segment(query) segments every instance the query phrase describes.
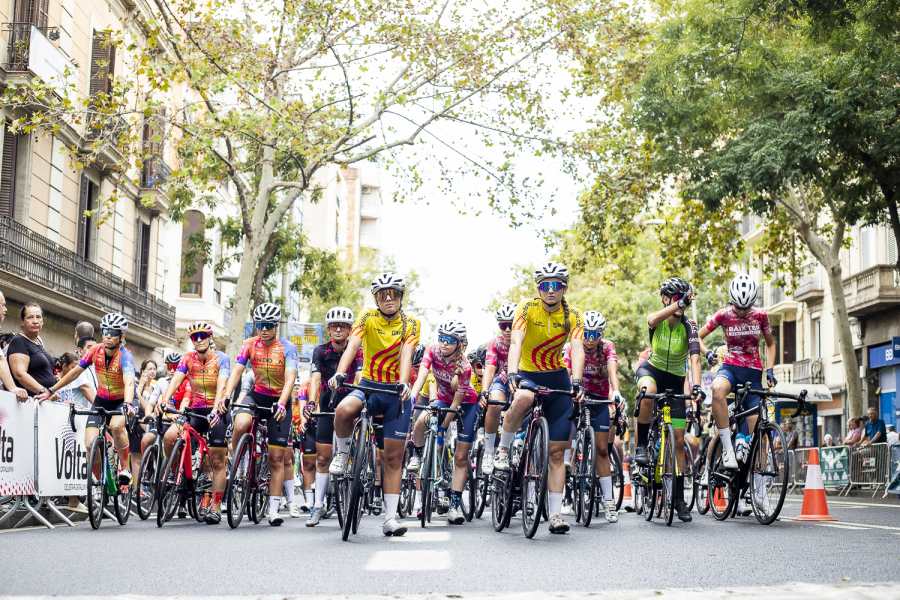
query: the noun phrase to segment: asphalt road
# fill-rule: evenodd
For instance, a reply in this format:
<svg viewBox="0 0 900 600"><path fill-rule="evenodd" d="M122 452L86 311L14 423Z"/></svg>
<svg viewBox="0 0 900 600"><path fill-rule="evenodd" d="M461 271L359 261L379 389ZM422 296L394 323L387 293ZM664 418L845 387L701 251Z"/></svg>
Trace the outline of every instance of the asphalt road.
<svg viewBox="0 0 900 600"><path fill-rule="evenodd" d="M749 517L722 523L694 514L694 523L668 526L623 513L618 524L599 523L588 530L575 525L567 536L551 536L544 526L533 541L524 538L518 519L502 535L492 531L489 519L456 527L440 520L425 531L412 521L406 538L383 538L378 517L364 518L359 534L347 544L340 539L336 520L325 521L316 529L305 529L302 519L289 520L280 528L244 523L237 531L177 520L158 530L154 521L141 522L133 518L124 528L106 520L98 532L83 523L76 528L36 529L0 533L0 594L57 595L141 595L452 594L536 592L595 592L669 588L714 588L771 585L796 582L845 585L878 582L900 582L900 506L831 501L831 508L839 523L802 523L788 519L799 512L799 497L787 502L782 520L766 528Z"/></svg>

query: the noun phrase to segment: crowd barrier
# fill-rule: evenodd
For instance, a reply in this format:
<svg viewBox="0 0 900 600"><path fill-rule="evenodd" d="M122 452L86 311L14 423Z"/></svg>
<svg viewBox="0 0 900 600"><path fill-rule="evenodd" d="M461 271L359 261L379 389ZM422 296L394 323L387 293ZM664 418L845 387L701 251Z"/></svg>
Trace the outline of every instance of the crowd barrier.
<svg viewBox="0 0 900 600"><path fill-rule="evenodd" d="M87 484L87 459L83 441L87 416L75 417L76 431L72 431L69 420L69 405L57 402L19 402L11 393L0 391L0 528L24 512L22 518L11 526L16 527L33 518L50 529L54 527L40 511L44 507L69 526L74 524L54 505L53 498L85 495Z"/></svg>
<svg viewBox="0 0 900 600"><path fill-rule="evenodd" d="M833 446L819 448L820 462L824 487L828 490L845 496L855 489L872 491L872 497L876 496L880 490L884 490L883 497L890 493L900 494L900 446L889 447L886 443L877 443L863 447ZM799 448L788 451L791 465L791 491L804 486L810 448Z"/></svg>

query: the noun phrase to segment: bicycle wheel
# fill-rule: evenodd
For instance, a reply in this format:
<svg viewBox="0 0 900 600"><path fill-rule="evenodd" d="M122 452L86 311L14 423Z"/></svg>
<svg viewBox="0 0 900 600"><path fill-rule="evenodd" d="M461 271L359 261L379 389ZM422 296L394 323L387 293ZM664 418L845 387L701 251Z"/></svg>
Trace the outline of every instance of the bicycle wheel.
<svg viewBox="0 0 900 600"><path fill-rule="evenodd" d="M511 472L496 472L492 477L492 502L491 506L492 516L492 527L496 532L500 532L508 526L511 520L512 504L512 485L510 480Z"/></svg>
<svg viewBox="0 0 900 600"><path fill-rule="evenodd" d="M354 525L358 525L360 506L364 492L362 479L367 468L368 456L368 436L361 422L357 422L354 431L351 449L351 479L344 521L342 529L342 540L347 541L352 530L355 529Z"/></svg>
<svg viewBox="0 0 900 600"><path fill-rule="evenodd" d="M675 450L675 442L674 429L667 424L665 444L661 449L662 479L661 485L662 503L662 514L667 526L671 526L674 517L675 511L676 496L675 491L675 481L677 469Z"/></svg>
<svg viewBox="0 0 900 600"><path fill-rule="evenodd" d="M420 517L420 527L425 528L427 522L431 521L431 513L433 509L432 493L433 481L434 455L436 443L433 434L429 432L427 435L422 459L420 475L420 491L422 500L422 504Z"/></svg>
<svg viewBox="0 0 900 600"><path fill-rule="evenodd" d="M98 529L101 523L107 497L104 483L105 473L103 458L103 453L105 449L105 443L102 435L98 435L91 445L87 485L87 506L90 523L93 529Z"/></svg>
<svg viewBox="0 0 900 600"><path fill-rule="evenodd" d="M250 512L250 518L256 524L260 523L266 513L269 497L269 484L271 477L267 454L257 454L255 471L255 483L251 497Z"/></svg>
<svg viewBox="0 0 900 600"><path fill-rule="evenodd" d="M633 477L632 482L632 486L634 498L634 506L635 514L639 516L643 515L647 498L646 489L642 481L638 477Z"/></svg>
<svg viewBox="0 0 900 600"><path fill-rule="evenodd" d="M782 431L776 423L761 424L757 431L757 439L750 456L751 474L750 479L751 503L758 522L768 526L778 518L783 505L789 481L789 473L787 444Z"/></svg>
<svg viewBox="0 0 900 600"><path fill-rule="evenodd" d="M147 520L151 513L156 496L158 463L159 459L159 445L154 443L147 448L142 458L139 470L136 493L138 517L142 520Z"/></svg>
<svg viewBox="0 0 900 600"><path fill-rule="evenodd" d="M229 526L233 529L239 526L247 509L251 493L251 481L249 481L250 461L250 445L253 441L250 433L245 433L239 441L233 457L226 489L226 515Z"/></svg>
<svg viewBox="0 0 900 600"><path fill-rule="evenodd" d="M178 486L180 485L181 473L180 461L184 444L183 440L179 438L173 447L160 474L157 495L158 504L157 515L157 526L162 527L164 523L172 518L178 507L179 501Z"/></svg>
<svg viewBox="0 0 900 600"><path fill-rule="evenodd" d="M117 522L121 525L125 525L130 517L133 492L133 486L131 481L124 485L119 484L118 479L116 482L116 493L113 499L113 509ZM113 473L119 474L120 466L118 463L118 455L113 449L112 454Z"/></svg>
<svg viewBox="0 0 900 600"><path fill-rule="evenodd" d="M343 524L346 517L346 502L349 498L349 488L350 484L345 474L337 477L331 476L334 486L335 493L334 494L335 510L339 526L339 529L343 530Z"/></svg>
<svg viewBox="0 0 900 600"><path fill-rule="evenodd" d="M405 448L402 466L403 477L401 481L400 498L398 504L398 514L401 519L411 515L414 507L415 491L415 474L410 472L407 467L411 458L414 454L414 447L411 442L407 442Z"/></svg>
<svg viewBox="0 0 900 600"><path fill-rule="evenodd" d="M575 447L572 453L572 463L570 469L567 469L566 484L566 494L565 499L570 501L575 515L575 519L577 523L581 522L585 507L585 499L582 488L583 475L584 471L584 447L583 436L576 430L575 437Z"/></svg>
<svg viewBox="0 0 900 600"><path fill-rule="evenodd" d="M478 491L478 481L474 474L475 472L471 458L467 462L467 467L466 480L464 484L464 489L462 495L462 508L464 517L467 522L471 522L475 515L476 509L477 499L480 495Z"/></svg>
<svg viewBox="0 0 900 600"><path fill-rule="evenodd" d="M684 490L684 501L688 508L688 512L692 511L696 500L697 491L693 468L694 464L693 449L689 443L685 442L684 447L684 463L685 467L683 472Z"/></svg>
<svg viewBox="0 0 900 600"><path fill-rule="evenodd" d="M581 478L583 488L582 492L585 504L583 517L583 523L585 527L589 527L596 510L599 506L598 496L599 480L596 474L597 460L597 456L595 444L595 432L592 426L588 426L584 433L584 456L583 465L584 471Z"/></svg>
<svg viewBox="0 0 900 600"><path fill-rule="evenodd" d="M482 472L483 465L484 447L483 442L479 442L475 456L474 467L476 486L475 506L474 517L478 519L482 517L484 511L487 503L487 496L489 485L489 481Z"/></svg>
<svg viewBox="0 0 900 600"><path fill-rule="evenodd" d="M720 521L726 520L733 512L736 507L738 495L732 484L733 477L730 472L725 470L722 464L722 447L719 439L715 438L711 443L710 461L708 469L708 503L713 516Z"/></svg>
<svg viewBox="0 0 900 600"><path fill-rule="evenodd" d="M533 538L540 523L547 496L547 483L549 467L549 446L548 427L546 419L542 417L529 427L529 437L526 441L525 461L524 465L521 498L523 531L527 538Z"/></svg>
<svg viewBox="0 0 900 600"><path fill-rule="evenodd" d="M608 452L610 459L613 490L613 495L616 502L616 511L621 510L624 497L624 475L622 463L618 453L614 445L611 442L608 447Z"/></svg>
<svg viewBox="0 0 900 600"><path fill-rule="evenodd" d="M697 510L700 515L704 515L710 510L708 487L707 483L704 483L704 478L708 479L706 458L706 454L702 448L699 455L696 459L696 463L693 469L694 473L694 481Z"/></svg>

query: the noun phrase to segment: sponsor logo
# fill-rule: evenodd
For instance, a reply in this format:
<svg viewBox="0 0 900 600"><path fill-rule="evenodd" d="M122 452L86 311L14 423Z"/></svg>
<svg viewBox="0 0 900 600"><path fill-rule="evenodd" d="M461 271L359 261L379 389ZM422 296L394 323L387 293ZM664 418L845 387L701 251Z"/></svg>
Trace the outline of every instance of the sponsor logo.
<svg viewBox="0 0 900 600"><path fill-rule="evenodd" d="M15 451L14 438L8 430L0 426L0 464L5 463L14 463L14 453Z"/></svg>

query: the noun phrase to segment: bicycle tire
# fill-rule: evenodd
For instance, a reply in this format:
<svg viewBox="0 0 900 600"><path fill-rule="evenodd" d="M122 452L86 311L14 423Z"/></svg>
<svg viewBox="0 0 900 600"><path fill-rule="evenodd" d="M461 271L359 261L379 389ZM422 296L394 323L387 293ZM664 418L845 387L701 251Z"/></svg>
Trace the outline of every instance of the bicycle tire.
<svg viewBox="0 0 900 600"><path fill-rule="evenodd" d="M157 518L157 527L162 527L174 514L179 505L178 482L181 467L179 463L178 472L173 478L172 474L177 462L181 460L182 449L184 444L183 440L179 438L174 445L159 476L159 484L157 494L158 501Z"/></svg>
<svg viewBox="0 0 900 600"><path fill-rule="evenodd" d="M269 484L271 475L267 454L257 454L256 466L254 468L254 481L253 492L251 496L250 513L250 518L255 524L259 524L266 513L269 497Z"/></svg>
<svg viewBox="0 0 900 600"><path fill-rule="evenodd" d="M694 470L695 488L697 511L701 515L705 515L710 511L709 500L708 485L702 484L702 478L707 467L706 460L706 453L702 447L701 452L697 458Z"/></svg>
<svg viewBox="0 0 900 600"><path fill-rule="evenodd" d="M530 539L534 537L540 524L547 498L547 486L549 466L549 437L547 421L542 417L529 426L529 435L526 439L526 445L521 494L522 518L523 531L526 537ZM529 500L534 500L529 512Z"/></svg>
<svg viewBox="0 0 900 600"><path fill-rule="evenodd" d="M431 521L431 511L433 510L432 493L432 471L434 467L434 453L436 442L432 433L430 431L426 437L425 445L421 464L420 479L420 490L422 501L421 513L419 517L421 527L425 528L427 523Z"/></svg>
<svg viewBox="0 0 900 600"><path fill-rule="evenodd" d="M368 450L368 440L361 421L358 421L355 426L352 439L351 456L353 461L347 506L347 510L342 530L342 541L348 541L351 532L354 528L354 524L358 525L360 506L364 492L362 481L362 477L367 466Z"/></svg>
<svg viewBox="0 0 900 600"><path fill-rule="evenodd" d="M475 516L477 499L479 495L477 479L474 474L473 464L469 456L466 462L467 468L466 479L463 492L463 498L468 500L462 502L463 515L466 522L471 522Z"/></svg>
<svg viewBox="0 0 900 600"><path fill-rule="evenodd" d="M664 446L662 449L662 457L663 472L661 485L663 517L667 526L671 526L674 519L675 509L675 505L677 500L675 491L677 472L677 466L675 448L676 438L675 440L674 429L671 425L666 425L666 438Z"/></svg>
<svg viewBox="0 0 900 600"><path fill-rule="evenodd" d="M495 532L501 532L509 525L511 517L512 493L512 485L510 480L511 472L504 472L501 474L496 474L492 476L492 497L491 512L492 526Z"/></svg>
<svg viewBox="0 0 900 600"><path fill-rule="evenodd" d="M582 481L584 456L584 442L583 437L576 429L575 438L575 446L572 456L571 472L566 478L566 486L572 506L575 517L576 523L581 523L585 506L585 500L583 492L583 485Z"/></svg>
<svg viewBox="0 0 900 600"><path fill-rule="evenodd" d="M710 510L716 520L723 521L732 516L737 504L737 495L734 490L731 479L724 476L725 471L721 463L721 441L716 437L711 443L709 471L707 494ZM724 502L724 507L717 503L716 498L717 492Z"/></svg>
<svg viewBox="0 0 900 600"><path fill-rule="evenodd" d="M252 472L249 459L252 437L251 433L244 433L241 437L236 448L230 468L225 497L226 501L226 516L230 528L235 529L240 525L245 513L248 509L248 505L251 494L249 476Z"/></svg>
<svg viewBox="0 0 900 600"><path fill-rule="evenodd" d="M475 518L481 519L487 503L487 498L489 483L488 478L484 475L483 470L484 444L480 442L477 448L475 463L474 467L476 475L476 482L477 488L476 493Z"/></svg>
<svg viewBox="0 0 900 600"><path fill-rule="evenodd" d="M693 469L694 465L693 450L690 444L686 442L684 444L684 460L685 470L683 474L684 490L685 496L690 493L690 499L684 500L689 512L692 511L696 501L696 481Z"/></svg>
<svg viewBox="0 0 900 600"><path fill-rule="evenodd" d="M195 519L201 523L205 523L205 518L211 506L211 496L212 482L206 473L201 471L198 477L195 478L193 494L197 509ZM208 504L205 511L201 509L203 502L203 497L209 493L210 504Z"/></svg>
<svg viewBox="0 0 900 600"><path fill-rule="evenodd" d="M415 487L415 483L413 479L410 486L411 480L407 467L411 458L414 454L414 447L412 443L408 441L405 446L402 467L402 474L400 496L398 504L398 515L401 519L410 516L414 507Z"/></svg>
<svg viewBox="0 0 900 600"><path fill-rule="evenodd" d="M597 495L599 480L596 475L597 462L598 458L596 449L595 434L593 427L589 425L585 430L584 435L585 456L584 467L585 471L584 476L584 489L587 493L585 511L583 518L583 526L589 527L598 506Z"/></svg>
<svg viewBox="0 0 900 600"><path fill-rule="evenodd" d="M116 496L113 499L113 507L115 516L119 525L125 525L130 517L131 513L131 506L133 495L133 486L131 482L126 485L119 485L117 480ZM113 471L118 472L118 467ZM125 491L121 491L124 487Z"/></svg>
<svg viewBox="0 0 900 600"><path fill-rule="evenodd" d="M345 481L346 477L342 476L329 476L334 485L334 503L339 527L342 531L345 517L346 519L344 504L345 498L349 498L349 490L346 486L350 485Z"/></svg>
<svg viewBox="0 0 900 600"><path fill-rule="evenodd" d="M770 422L759 426L757 432L758 440L755 444L750 457L750 495L752 508L758 522L763 525L769 525L777 519L782 509L788 485L790 473L786 440L782 431L778 425ZM777 486L775 507L769 501L769 492L772 487L757 489L759 482L770 476ZM758 468L759 457L760 451L765 452L767 467L763 470ZM765 495L767 506L762 506L759 499ZM763 446L765 441L766 449L760 450ZM778 467L779 461L782 466Z"/></svg>
<svg viewBox="0 0 900 600"><path fill-rule="evenodd" d="M106 487L104 483L105 473L103 454L105 450L105 443L102 435L97 435L91 446L90 453L90 459L88 463L87 500L88 513L91 526L95 530L100 527L106 502Z"/></svg>
<svg viewBox="0 0 900 600"><path fill-rule="evenodd" d="M621 510L624 497L624 473L622 463L617 450L611 442L608 446L608 452L610 459L613 490L614 497L616 501L616 511Z"/></svg>
<svg viewBox="0 0 900 600"><path fill-rule="evenodd" d="M144 453L139 469L136 495L137 493L137 509L139 520L147 520L152 512L156 497L158 467L159 455L159 445L155 443L150 445Z"/></svg>

